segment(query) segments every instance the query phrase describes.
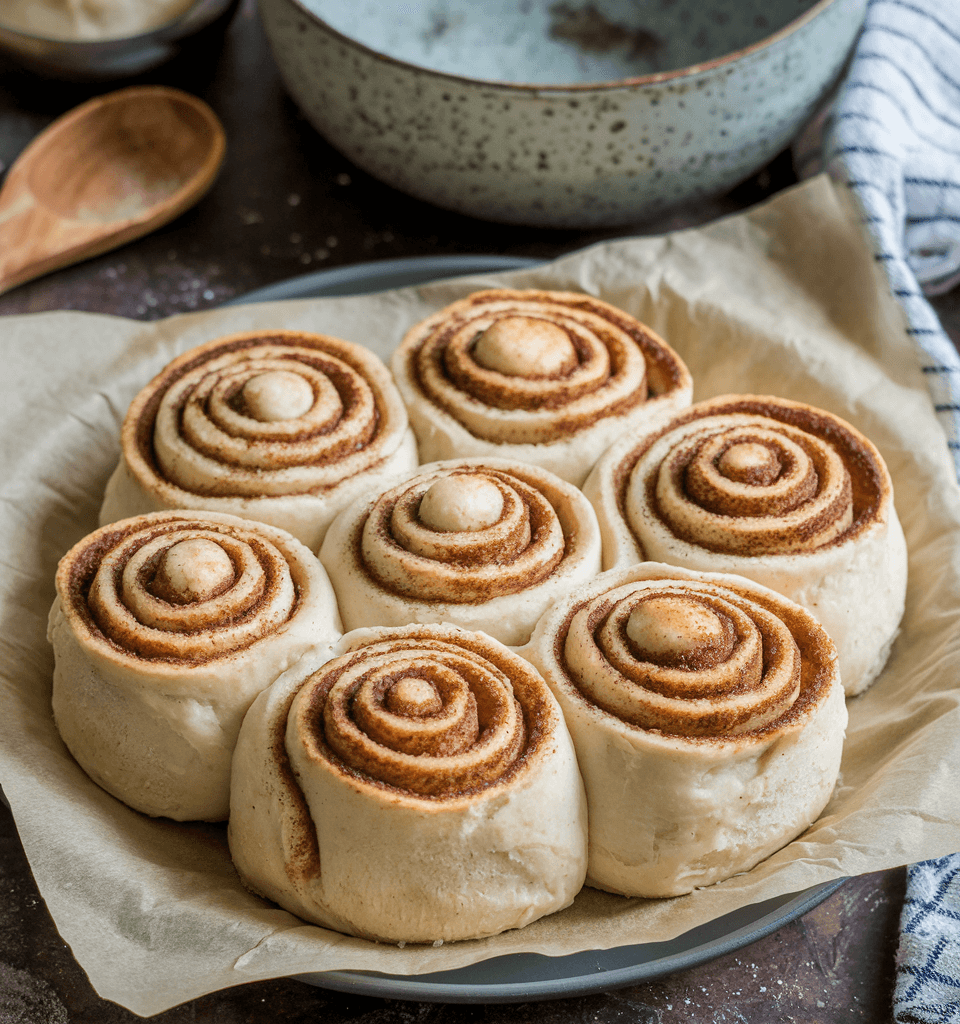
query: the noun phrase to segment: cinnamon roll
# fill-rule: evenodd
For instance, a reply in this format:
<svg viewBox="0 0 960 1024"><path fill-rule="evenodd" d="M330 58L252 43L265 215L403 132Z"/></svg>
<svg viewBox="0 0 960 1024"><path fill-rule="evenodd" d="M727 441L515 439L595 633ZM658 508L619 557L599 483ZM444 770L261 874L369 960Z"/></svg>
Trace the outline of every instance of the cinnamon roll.
<svg viewBox="0 0 960 1024"><path fill-rule="evenodd" d="M438 942L480 937L522 926L569 904L582 886L586 860L585 804L573 748L555 700L531 665L488 636L444 625L421 625L395 629L362 629L345 634L330 660L305 677L301 670L289 672L255 701L242 726L234 760L229 831L230 851L244 884L305 919L348 934L389 942Z"/></svg>
<svg viewBox="0 0 960 1024"><path fill-rule="evenodd" d="M542 611L554 596L594 577L600 569L600 536L592 506L577 488L544 469L505 460L488 458L444 461L421 467L417 474L379 496L361 499L339 514L329 529L320 553L336 592L345 629L377 625L394 626L417 622L449 622L471 629L481 629L507 645L525 643Z"/></svg>
<svg viewBox="0 0 960 1024"><path fill-rule="evenodd" d="M211 509L285 528L315 552L333 515L356 496L404 476L418 465L416 446L403 404L386 367L372 352L356 344L324 335L288 330L237 334L210 341L175 359L136 396L121 427L121 461L108 483L100 523L166 508Z"/></svg>
<svg viewBox="0 0 960 1024"><path fill-rule="evenodd" d="M559 700L574 742L587 793L589 829L588 885L631 896L662 897L682 894L747 870L792 840L821 814L837 781L847 712L833 644L821 626L803 608L764 587L735 576L694 572L655 563L644 563L629 569L605 572L587 588L552 605L521 652L538 667Z"/></svg>
<svg viewBox="0 0 960 1024"><path fill-rule="evenodd" d="M334 594L322 566L311 552L285 531L225 514L175 511L148 514L105 526L77 543L60 561L47 634L55 652L53 711L60 734L77 761L102 788L143 813L183 820L220 820L228 814L230 761L242 717L257 694L311 650L340 638L340 624Z"/></svg>
<svg viewBox="0 0 960 1024"><path fill-rule="evenodd" d="M625 431L638 438L663 424L671 415L690 404L692 388L689 372L675 352L649 328L616 307L583 293L496 289L478 292L443 309L408 331L392 359L393 371L417 436L423 462L459 457L494 456L540 465L579 487L600 453Z"/></svg>
<svg viewBox="0 0 960 1024"><path fill-rule="evenodd" d="M604 568L628 565L645 558L700 570L736 573L768 586L803 605L819 619L836 644L845 691L849 696L864 691L882 670L902 619L906 594L907 554L902 528L894 507L892 481L880 453L864 435L834 414L803 404L767 396L727 395L697 404L677 417L657 435L639 442L626 437L603 455L583 488L597 511L603 537Z"/></svg>

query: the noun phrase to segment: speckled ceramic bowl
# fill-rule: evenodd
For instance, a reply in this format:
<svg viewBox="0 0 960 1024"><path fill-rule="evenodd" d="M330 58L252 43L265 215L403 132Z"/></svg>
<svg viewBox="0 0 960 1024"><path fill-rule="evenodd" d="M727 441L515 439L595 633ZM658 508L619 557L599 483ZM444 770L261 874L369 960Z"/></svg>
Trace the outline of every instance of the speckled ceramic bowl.
<svg viewBox="0 0 960 1024"><path fill-rule="evenodd" d="M867 0L389 0L258 0L264 24L286 86L313 125L358 166L400 190L447 208L491 220L529 225L585 228L633 223L700 196L720 193L752 174L783 149L836 80L861 27Z"/></svg>

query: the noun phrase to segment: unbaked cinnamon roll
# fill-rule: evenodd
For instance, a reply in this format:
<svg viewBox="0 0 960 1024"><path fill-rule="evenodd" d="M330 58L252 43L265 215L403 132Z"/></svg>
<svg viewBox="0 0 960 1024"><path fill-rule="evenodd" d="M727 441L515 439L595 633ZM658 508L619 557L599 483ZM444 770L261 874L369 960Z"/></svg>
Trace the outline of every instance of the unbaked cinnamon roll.
<svg viewBox="0 0 960 1024"><path fill-rule="evenodd" d="M555 700L534 668L492 638L448 625L356 630L344 636L331 659L309 674L291 671L255 701L243 724L234 759L229 836L232 857L245 885L307 920L344 933L390 942L440 942L480 937L523 926L570 903L583 883L586 859L585 804L573 748Z"/></svg>
<svg viewBox="0 0 960 1024"><path fill-rule="evenodd" d="M848 695L860 693L877 677L886 662L904 610L907 569L906 541L894 507L891 479L880 453L864 435L837 416L804 404L767 396L731 395L695 404L654 437L638 442L626 437L603 455L583 488L597 511L603 537L605 568L629 565L645 558L700 570L737 573L768 586L803 605L819 619L837 645L844 688Z"/></svg>
<svg viewBox="0 0 960 1024"><path fill-rule="evenodd" d="M418 465L416 446L403 404L386 367L373 353L359 345L324 335L287 330L233 334L194 348L173 361L136 396L122 424L120 464L109 481L100 518L101 523L164 508L210 509L260 521L285 529L315 551L333 515L356 496L406 475Z"/></svg>
<svg viewBox="0 0 960 1024"><path fill-rule="evenodd" d="M602 451L626 431L637 438L656 428L691 401L692 386L689 372L675 352L644 324L606 302L578 293L496 289L478 292L443 309L408 331L392 359L392 368L418 439L422 462L460 457L493 456L536 464L579 486Z"/></svg>
<svg viewBox="0 0 960 1024"><path fill-rule="evenodd" d="M417 622L449 622L471 629L480 629L509 645L524 643L551 598L593 577L600 571L600 536L592 506L577 488L539 467L489 458L445 461L421 467L415 475L380 495L359 500L340 513L329 529L320 553L336 592L345 629L377 625L394 626Z"/></svg>
<svg viewBox="0 0 960 1024"><path fill-rule="evenodd" d="M242 717L257 694L311 650L340 638L340 624L333 591L318 559L287 532L218 513L159 512L106 525L77 543L60 561L56 578L57 597L50 613L48 636L55 653L53 711L60 734L77 761L102 788L143 813L183 820L221 820L228 814L230 761Z"/></svg>
<svg viewBox="0 0 960 1024"><path fill-rule="evenodd" d="M847 715L834 646L822 627L806 610L768 589L736 576L693 572L656 563L603 573L592 585L550 607L521 653L538 667L559 700L574 742L587 793L589 829L588 885L631 896L662 897L682 894L747 870L797 836L821 814L837 781Z"/></svg>

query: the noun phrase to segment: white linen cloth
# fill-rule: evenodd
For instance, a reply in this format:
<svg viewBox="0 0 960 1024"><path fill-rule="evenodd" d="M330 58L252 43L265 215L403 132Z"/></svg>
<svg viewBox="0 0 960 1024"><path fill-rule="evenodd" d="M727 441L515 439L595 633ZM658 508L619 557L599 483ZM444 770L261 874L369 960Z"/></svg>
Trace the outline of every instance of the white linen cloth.
<svg viewBox="0 0 960 1024"><path fill-rule="evenodd" d="M794 161L802 177L823 168L850 190L891 289L905 311L906 330L916 344L932 399L960 476L960 357L924 295L942 293L960 284L960 4L953 0L872 0L849 69L829 107L794 144ZM960 1021L960 858L959 854L910 866L902 915L893 1018L899 1024L943 1024Z"/></svg>

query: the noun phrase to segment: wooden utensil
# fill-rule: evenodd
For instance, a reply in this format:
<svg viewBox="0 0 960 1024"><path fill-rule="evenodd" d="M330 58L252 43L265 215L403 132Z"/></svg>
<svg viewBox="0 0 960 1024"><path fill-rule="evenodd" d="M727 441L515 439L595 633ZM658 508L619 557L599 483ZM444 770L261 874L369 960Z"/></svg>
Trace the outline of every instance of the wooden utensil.
<svg viewBox="0 0 960 1024"><path fill-rule="evenodd" d="M224 128L208 105L190 94L163 86L135 86L94 98L57 119L28 145L11 167L0 193L0 293L54 270L97 255L156 229L195 204L210 187L222 162L226 148Z"/></svg>

